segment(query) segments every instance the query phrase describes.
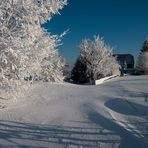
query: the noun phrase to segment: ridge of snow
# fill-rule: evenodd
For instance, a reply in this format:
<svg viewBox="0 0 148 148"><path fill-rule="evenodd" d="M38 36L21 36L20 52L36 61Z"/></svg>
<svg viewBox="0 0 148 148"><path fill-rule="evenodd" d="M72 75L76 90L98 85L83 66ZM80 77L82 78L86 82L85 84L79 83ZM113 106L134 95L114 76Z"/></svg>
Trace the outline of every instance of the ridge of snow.
<svg viewBox="0 0 148 148"><path fill-rule="evenodd" d="M95 81L95 85L99 85L110 79L117 77L119 75L114 75L106 77L105 77Z"/></svg>

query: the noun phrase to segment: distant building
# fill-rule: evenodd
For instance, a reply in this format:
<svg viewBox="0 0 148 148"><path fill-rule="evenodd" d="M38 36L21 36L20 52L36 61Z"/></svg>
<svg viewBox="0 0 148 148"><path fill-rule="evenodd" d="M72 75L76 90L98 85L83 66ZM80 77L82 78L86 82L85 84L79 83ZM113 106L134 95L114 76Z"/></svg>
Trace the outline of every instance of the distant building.
<svg viewBox="0 0 148 148"><path fill-rule="evenodd" d="M122 68L124 68L125 73L131 73L131 72L134 68L134 62L135 64L134 60L134 56L130 54L113 54L115 55L112 55L116 57L119 64Z"/></svg>

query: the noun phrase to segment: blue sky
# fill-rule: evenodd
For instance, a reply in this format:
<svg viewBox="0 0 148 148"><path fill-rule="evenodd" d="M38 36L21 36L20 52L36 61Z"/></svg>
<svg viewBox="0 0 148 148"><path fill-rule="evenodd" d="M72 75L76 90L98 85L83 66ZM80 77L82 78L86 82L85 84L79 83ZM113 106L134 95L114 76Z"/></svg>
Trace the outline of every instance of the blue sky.
<svg viewBox="0 0 148 148"><path fill-rule="evenodd" d="M130 53L136 56L141 48L143 41L148 35L148 0L69 0L68 2L69 4L60 11L61 15L55 15L50 22L43 25L49 31L53 34L60 34L65 30L70 29L70 33L66 35L63 39L63 45L59 47L59 51L61 55L67 59L71 63L73 63L79 54L79 50L78 46L83 38L93 38L94 35L98 35L104 38L105 42L113 47L113 53Z"/></svg>

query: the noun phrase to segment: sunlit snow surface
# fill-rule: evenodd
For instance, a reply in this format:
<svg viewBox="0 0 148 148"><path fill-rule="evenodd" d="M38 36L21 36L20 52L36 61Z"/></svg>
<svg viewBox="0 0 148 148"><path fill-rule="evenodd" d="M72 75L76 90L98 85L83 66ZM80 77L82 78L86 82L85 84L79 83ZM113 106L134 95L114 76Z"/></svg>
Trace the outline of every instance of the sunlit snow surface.
<svg viewBox="0 0 148 148"><path fill-rule="evenodd" d="M61 84L53 84L45 83L33 84L33 86L25 97L21 97L16 101L10 101L5 98L0 98L0 147L5 148L82 148L148 148L148 76L127 76L112 79L100 85L96 86L77 85L65 83Z"/></svg>

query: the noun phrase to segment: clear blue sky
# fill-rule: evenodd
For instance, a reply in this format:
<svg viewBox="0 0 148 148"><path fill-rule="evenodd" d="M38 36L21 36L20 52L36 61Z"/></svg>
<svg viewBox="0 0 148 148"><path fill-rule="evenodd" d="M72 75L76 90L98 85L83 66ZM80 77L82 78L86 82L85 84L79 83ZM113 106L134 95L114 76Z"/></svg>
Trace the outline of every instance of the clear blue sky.
<svg viewBox="0 0 148 148"><path fill-rule="evenodd" d="M65 30L70 29L70 33L66 35L63 39L63 45L59 47L59 51L61 55L67 59L71 63L73 63L79 54L79 50L78 46L83 38L91 38L95 35L99 35L104 38L105 42L113 47L113 53L130 53L136 56L138 54L141 47L144 39L148 36L148 0L69 0L68 2L69 4L60 11L61 15L57 15L53 17L51 21L43 25L47 29L53 34L60 34Z"/></svg>

